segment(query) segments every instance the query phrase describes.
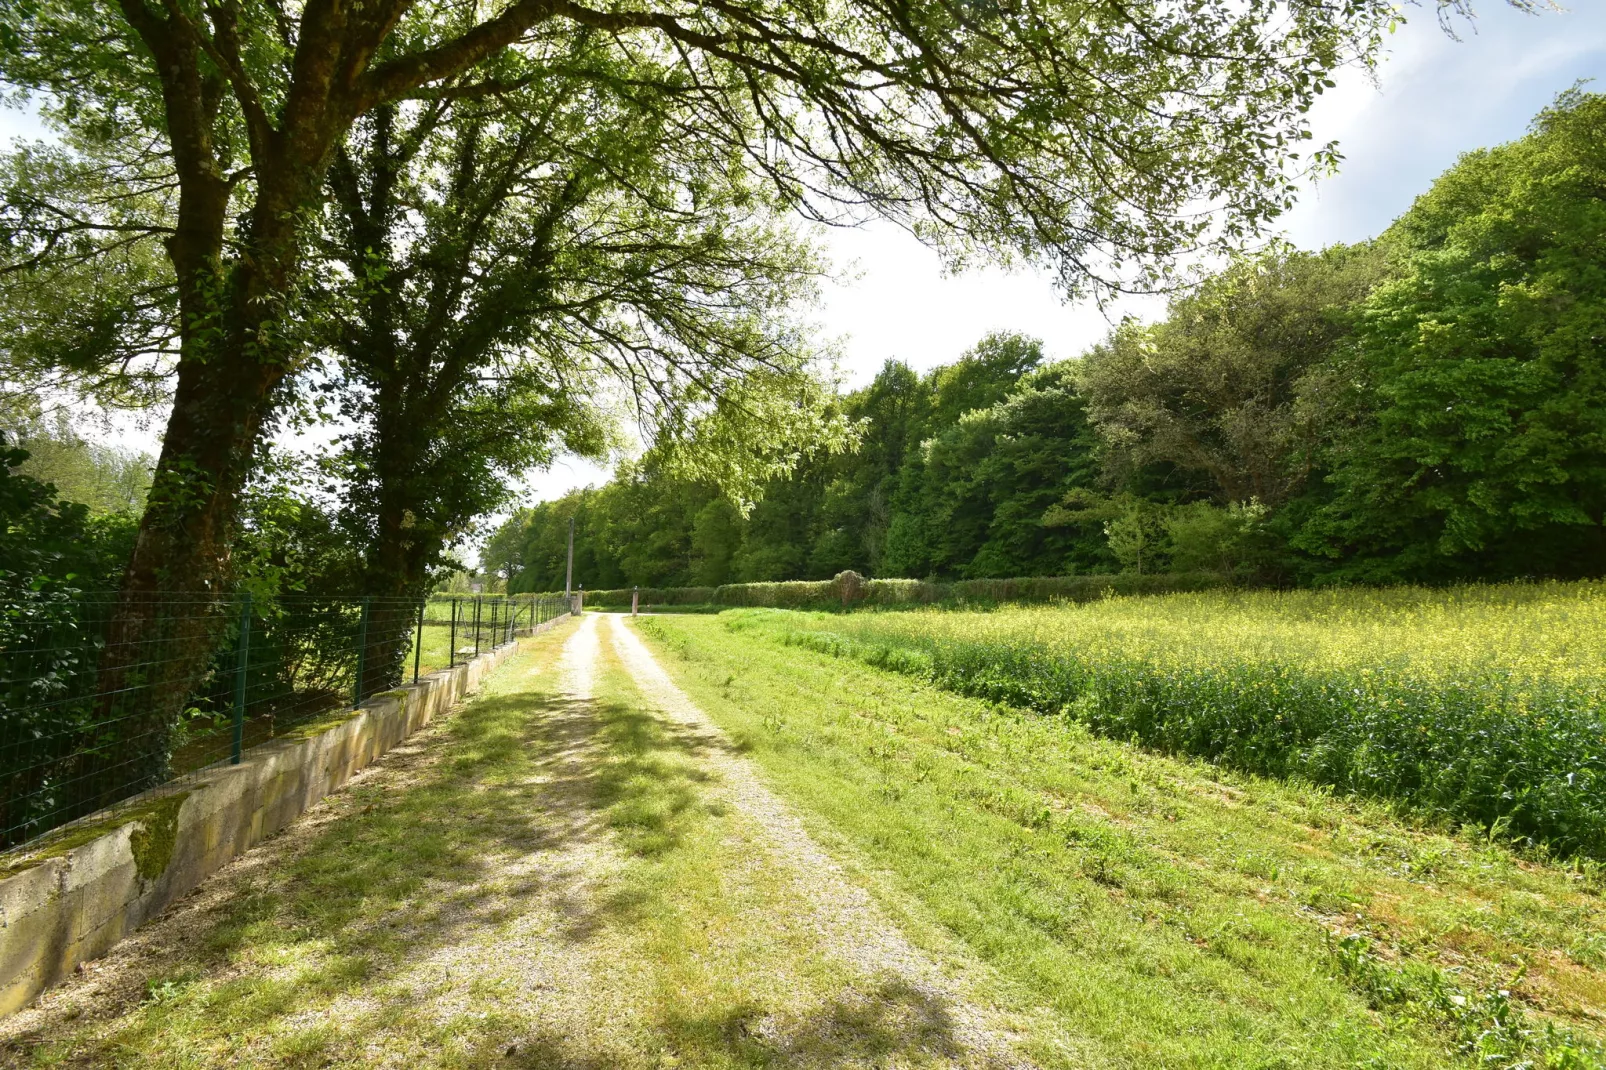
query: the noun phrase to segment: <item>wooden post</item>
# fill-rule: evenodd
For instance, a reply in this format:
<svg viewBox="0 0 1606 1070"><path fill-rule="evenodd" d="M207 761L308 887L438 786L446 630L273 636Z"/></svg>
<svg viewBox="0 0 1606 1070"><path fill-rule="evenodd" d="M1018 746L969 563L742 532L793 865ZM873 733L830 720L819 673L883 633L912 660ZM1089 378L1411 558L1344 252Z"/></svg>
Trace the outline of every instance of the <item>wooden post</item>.
<svg viewBox="0 0 1606 1070"><path fill-rule="evenodd" d="M639 597L639 585L633 587L632 598L632 609L631 614L634 618L638 613Z"/></svg>

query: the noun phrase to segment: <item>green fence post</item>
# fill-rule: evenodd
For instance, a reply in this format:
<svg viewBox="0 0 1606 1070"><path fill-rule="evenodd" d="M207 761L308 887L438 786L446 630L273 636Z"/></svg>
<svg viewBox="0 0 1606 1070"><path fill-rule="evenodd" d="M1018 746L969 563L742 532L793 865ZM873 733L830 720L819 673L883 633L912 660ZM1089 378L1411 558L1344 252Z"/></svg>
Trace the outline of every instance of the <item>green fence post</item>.
<svg viewBox="0 0 1606 1070"><path fill-rule="evenodd" d="M362 599L362 609L358 633L357 654L357 662L353 693L353 708L360 706L366 665L366 644L369 621L371 598L366 596Z"/></svg>
<svg viewBox="0 0 1606 1070"><path fill-rule="evenodd" d="M480 652L480 634L482 599L477 596L474 600L474 618L473 622L474 644L474 656L477 657Z"/></svg>
<svg viewBox="0 0 1606 1070"><path fill-rule="evenodd" d="M456 645L455 641L458 609L458 598L453 597L451 605L451 620L449 646L449 668L455 667L455 661Z"/></svg>
<svg viewBox="0 0 1606 1070"><path fill-rule="evenodd" d="M422 647L424 632L425 613L428 599L426 595L421 601L418 613L417 635L415 649L415 660L413 681L415 685L419 681Z"/></svg>
<svg viewBox="0 0 1606 1070"><path fill-rule="evenodd" d="M233 723L231 764L238 765L242 761L251 615L251 593L245 592L242 597L239 623L239 644L235 674L233 704Z"/></svg>

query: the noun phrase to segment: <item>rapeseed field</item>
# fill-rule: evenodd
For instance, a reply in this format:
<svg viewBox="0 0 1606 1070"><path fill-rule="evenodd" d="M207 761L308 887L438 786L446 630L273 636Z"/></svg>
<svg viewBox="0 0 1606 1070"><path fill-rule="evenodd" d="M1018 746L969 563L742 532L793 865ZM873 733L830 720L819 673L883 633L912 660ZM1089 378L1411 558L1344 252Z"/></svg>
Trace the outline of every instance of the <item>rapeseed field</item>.
<svg viewBox="0 0 1606 1070"><path fill-rule="evenodd" d="M1386 799L1443 825L1470 826L1560 854L1606 858L1606 584L1590 583L1278 592L1206 592L1046 607L786 615L771 622L792 642L919 675L945 688L1080 721L1101 734L1263 775L1301 779L1363 796Z"/></svg>

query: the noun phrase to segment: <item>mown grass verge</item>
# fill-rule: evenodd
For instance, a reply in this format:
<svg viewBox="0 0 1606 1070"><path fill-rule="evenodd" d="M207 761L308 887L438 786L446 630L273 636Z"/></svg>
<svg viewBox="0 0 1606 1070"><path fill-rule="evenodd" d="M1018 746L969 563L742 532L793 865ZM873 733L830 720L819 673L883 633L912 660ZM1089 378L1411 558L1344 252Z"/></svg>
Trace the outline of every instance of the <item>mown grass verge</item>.
<svg viewBox="0 0 1606 1070"><path fill-rule="evenodd" d="M639 622L681 684L762 766L775 789L807 815L820 838L883 879L885 899L912 931L936 943L955 941L997 973L996 998L1028 1021L1026 1047L1042 1065L1073 1067L1600 1067L1606 1018L1606 906L1589 873L1524 861L1499 843L1409 829L1379 806L1337 799L1320 788L1239 774L1101 739L1076 720L958 696L870 666L783 644L778 615L728 614L720 618L662 617Z"/></svg>

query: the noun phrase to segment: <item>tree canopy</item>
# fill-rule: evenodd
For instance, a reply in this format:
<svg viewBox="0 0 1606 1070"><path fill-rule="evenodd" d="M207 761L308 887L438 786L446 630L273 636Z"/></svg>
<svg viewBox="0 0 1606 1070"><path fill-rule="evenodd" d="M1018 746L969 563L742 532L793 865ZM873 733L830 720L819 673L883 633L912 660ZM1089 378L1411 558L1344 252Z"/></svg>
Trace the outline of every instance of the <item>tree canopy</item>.
<svg viewBox="0 0 1606 1070"><path fill-rule="evenodd" d="M1527 138L1497 148L1467 154L1390 229L1401 250L1398 276L1378 288L1361 308L1358 399L1367 416L1335 447L1331 482L1337 494L1316 516L1300 542L1314 551L1360 561L1358 574L1369 577L1501 574L1598 574L1606 564L1606 300L1606 97L1573 91L1539 116Z"/></svg>
<svg viewBox="0 0 1606 1070"><path fill-rule="evenodd" d="M990 337L959 362L924 374L891 362L871 384L840 399L841 411L864 424L859 454L809 466L774 484L751 517L714 526L711 488L673 485L651 470L631 469L624 481L522 513L497 537L528 565L517 581L534 590L549 581L550 532L573 511L580 518L592 585L822 578L847 567L873 576L977 577L1114 570L1212 569L1273 582L1419 581L1598 575L1606 571L1606 398L1601 395L1606 282L1599 253L1606 224L1606 96L1570 91L1538 117L1526 138L1461 158L1376 242L1309 253L1280 246L1230 262L1174 297L1159 323L1126 322L1078 359L1043 365L1039 346L1019 336ZM662 555L634 554L650 527Z"/></svg>
<svg viewBox="0 0 1606 1070"><path fill-rule="evenodd" d="M147 143L171 175L164 247L172 264L178 353L172 411L129 583L138 590L222 582L235 502L286 380L311 353L298 304L306 289L310 235L329 173L356 124L386 108L424 108L443 100L511 101L524 86L599 77L594 64L572 62L575 40L594 41L617 59L642 95L687 102L662 131L663 143L720 144L789 206L819 217L874 212L907 224L959 263L977 255L1027 257L1053 264L1068 292L1156 281L1178 252L1256 232L1289 203L1292 170L1332 161L1331 148L1306 149L1308 108L1339 64L1370 60L1396 11L1388 0L1282 6L1062 0L1047 6L976 5L964 0L926 0L913 6L868 0L828 9L793 3L675 5L597 9L557 0L520 0L487 10L393 0L353 9L325 0L292 9L259 0L153 6L143 0L110 5L9 0L0 11L0 79L41 93L52 120Z"/></svg>

